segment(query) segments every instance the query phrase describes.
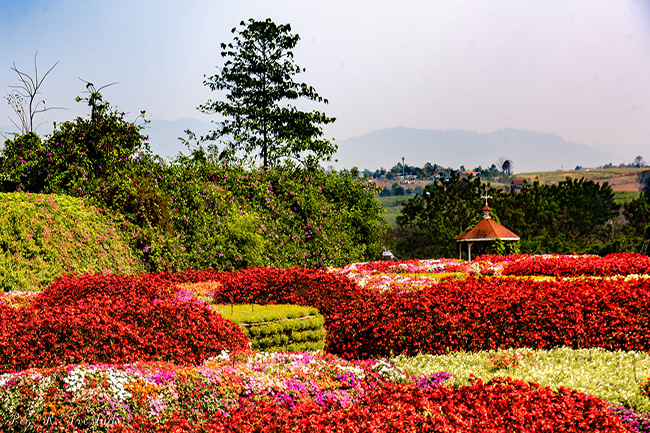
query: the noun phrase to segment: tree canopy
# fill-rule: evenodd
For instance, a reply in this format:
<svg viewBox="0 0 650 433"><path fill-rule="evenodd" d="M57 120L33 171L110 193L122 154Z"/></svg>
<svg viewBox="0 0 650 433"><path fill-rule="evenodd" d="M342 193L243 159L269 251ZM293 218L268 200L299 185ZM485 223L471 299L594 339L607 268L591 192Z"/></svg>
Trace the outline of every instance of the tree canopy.
<svg viewBox="0 0 650 433"><path fill-rule="evenodd" d="M488 206L498 213L501 223L521 237L521 251L527 253L568 253L577 252L600 253L629 247L621 239L614 246L614 230L618 230L616 219L619 207L615 202L612 187L606 183L601 185L590 180L569 178L552 185L543 185L538 181L531 182L525 181L521 190L507 192L490 187L476 178L463 178L454 172L447 180L434 182L426 187L421 195L417 195L406 202L396 220L400 227L388 234L388 241L393 251L401 258L453 257L458 250L453 238L480 221L480 209L483 205L480 196L485 190L492 198ZM636 224L637 231L644 232L648 218L643 212L650 207L640 199L625 207L630 215L639 215L636 221L626 214L627 218Z"/></svg>
<svg viewBox="0 0 650 433"><path fill-rule="evenodd" d="M206 113L215 113L221 115L222 120L214 122L218 127L203 138L207 140L220 140L223 145L219 155L222 160L242 159L255 161L258 156L264 167L272 167L289 157L308 165L324 160L329 160L337 147L329 141L321 138L323 134L321 126L336 120L319 111L303 112L287 102L303 98L317 102L328 103L310 85L294 82L294 76L306 70L294 62L292 51L299 40L299 35L291 33L290 24L277 25L270 18L260 22L250 18L249 23L240 22L241 29L233 28L234 41L221 44L221 56L226 59L218 74L205 79L204 84L213 90L225 92L225 100L210 100L197 108Z"/></svg>

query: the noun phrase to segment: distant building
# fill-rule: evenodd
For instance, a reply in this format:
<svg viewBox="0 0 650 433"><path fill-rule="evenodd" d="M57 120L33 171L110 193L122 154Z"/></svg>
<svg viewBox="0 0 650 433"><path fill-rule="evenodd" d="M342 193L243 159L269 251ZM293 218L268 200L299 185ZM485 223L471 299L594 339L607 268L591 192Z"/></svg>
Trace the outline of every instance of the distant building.
<svg viewBox="0 0 650 433"><path fill-rule="evenodd" d="M409 183L418 179L418 176L409 174L410 175L399 176L399 179L404 183Z"/></svg>
<svg viewBox="0 0 650 433"><path fill-rule="evenodd" d="M513 180L511 183L511 189L515 191L519 191L523 187L524 181L522 180Z"/></svg>
<svg viewBox="0 0 650 433"><path fill-rule="evenodd" d="M477 172L469 170L466 170L461 173L461 175L462 175L470 177L478 177L480 176L480 172Z"/></svg>

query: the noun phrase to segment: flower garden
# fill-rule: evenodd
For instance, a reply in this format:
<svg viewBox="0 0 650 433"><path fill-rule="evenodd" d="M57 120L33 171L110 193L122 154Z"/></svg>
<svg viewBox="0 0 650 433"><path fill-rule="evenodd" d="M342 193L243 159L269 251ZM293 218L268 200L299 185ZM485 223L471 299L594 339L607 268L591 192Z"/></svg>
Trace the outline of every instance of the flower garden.
<svg viewBox="0 0 650 433"><path fill-rule="evenodd" d="M3 432L286 432L421 432L511 431L560 432L650 432L650 291L650 257L633 254L615 254L607 256L482 256L470 263L447 259L360 263L337 269L253 268L235 272L198 271L134 275L70 275L59 278L40 292L10 292L0 295L0 424ZM219 314L233 304L290 304L316 308L324 320L327 347L322 352L253 352L242 328Z"/></svg>

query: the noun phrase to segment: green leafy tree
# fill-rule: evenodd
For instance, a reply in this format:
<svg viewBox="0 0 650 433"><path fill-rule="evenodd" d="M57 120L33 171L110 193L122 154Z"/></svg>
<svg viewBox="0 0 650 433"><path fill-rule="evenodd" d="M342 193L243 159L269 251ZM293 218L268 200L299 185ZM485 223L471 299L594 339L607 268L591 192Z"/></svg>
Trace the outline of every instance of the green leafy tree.
<svg viewBox="0 0 650 433"><path fill-rule="evenodd" d="M396 219L400 228L389 236L387 240L393 252L399 257L404 259L418 257L425 258L458 256L458 247L454 240L458 235L462 233L475 218L483 218L479 211L484 205L480 197L485 191L480 179L462 177L456 172L451 172L449 180L435 181L425 187L423 193L412 198L405 203L402 209L402 213ZM488 189L489 195L494 196L496 189Z"/></svg>
<svg viewBox="0 0 650 433"><path fill-rule="evenodd" d="M222 120L214 123L219 127L203 138L207 140L221 140L225 145L219 156L222 160L236 159L237 154L252 155L257 151L264 167L275 166L284 159L292 158L310 165L322 160L329 160L337 146L322 138L322 126L335 120L318 111L304 112L286 102L303 98L318 102L329 102L317 94L314 88L304 83L295 82L293 77L305 70L294 63L293 51L299 39L298 34L292 34L290 24L278 25L268 19L261 21L250 19L248 23L240 22L241 29L233 28L234 40L229 44L221 43L222 57L226 59L219 73L206 79L203 83L213 90L225 92L225 100L210 101L198 107L202 112L221 114Z"/></svg>

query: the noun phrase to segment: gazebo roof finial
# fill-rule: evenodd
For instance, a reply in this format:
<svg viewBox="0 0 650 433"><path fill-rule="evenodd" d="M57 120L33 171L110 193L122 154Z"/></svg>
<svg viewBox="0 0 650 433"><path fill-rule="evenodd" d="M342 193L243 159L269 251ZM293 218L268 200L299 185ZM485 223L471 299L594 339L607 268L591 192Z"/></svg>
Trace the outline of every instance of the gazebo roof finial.
<svg viewBox="0 0 650 433"><path fill-rule="evenodd" d="M488 188L486 184L485 189L485 195L483 195L479 198L485 199L485 206L488 207L488 201L486 200L493 198L492 196L488 195Z"/></svg>

